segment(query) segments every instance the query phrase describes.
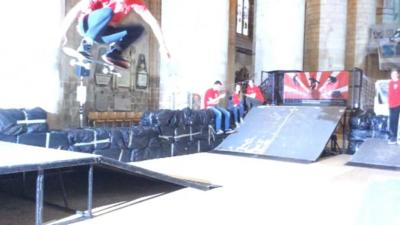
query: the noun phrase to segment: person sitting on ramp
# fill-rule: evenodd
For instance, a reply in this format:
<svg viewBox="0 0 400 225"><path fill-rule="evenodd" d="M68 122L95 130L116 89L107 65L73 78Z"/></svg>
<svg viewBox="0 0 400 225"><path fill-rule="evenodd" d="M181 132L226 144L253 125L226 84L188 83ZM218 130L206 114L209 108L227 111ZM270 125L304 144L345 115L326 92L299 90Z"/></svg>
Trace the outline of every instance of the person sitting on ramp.
<svg viewBox="0 0 400 225"><path fill-rule="evenodd" d="M207 90L204 97L204 108L207 109L212 110L215 115L215 122L216 134L223 134L225 130L227 134L234 132L233 131L230 127L230 112L223 108L219 106L218 105L221 99L225 97L225 94L221 94L220 92L222 88L222 84L221 81L215 81L213 87ZM224 115L224 131L221 128L222 119L222 115Z"/></svg>

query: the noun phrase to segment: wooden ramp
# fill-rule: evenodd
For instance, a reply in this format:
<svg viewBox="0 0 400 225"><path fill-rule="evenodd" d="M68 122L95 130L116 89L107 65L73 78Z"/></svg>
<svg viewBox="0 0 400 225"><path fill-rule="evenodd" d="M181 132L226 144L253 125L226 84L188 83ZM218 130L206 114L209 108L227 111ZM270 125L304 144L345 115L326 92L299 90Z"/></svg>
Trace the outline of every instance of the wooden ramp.
<svg viewBox="0 0 400 225"><path fill-rule="evenodd" d="M359 150L354 154L348 165L362 166L367 167L387 169L400 170L400 145L391 145L387 144L387 140L377 139L368 139L361 145Z"/></svg>
<svg viewBox="0 0 400 225"><path fill-rule="evenodd" d="M220 152L259 157L277 158L282 159L304 162L315 162L321 155L345 112L345 107L325 107L303 106L263 106L261 107L253 108L246 117L243 125L239 128L237 132L226 138L215 150Z"/></svg>

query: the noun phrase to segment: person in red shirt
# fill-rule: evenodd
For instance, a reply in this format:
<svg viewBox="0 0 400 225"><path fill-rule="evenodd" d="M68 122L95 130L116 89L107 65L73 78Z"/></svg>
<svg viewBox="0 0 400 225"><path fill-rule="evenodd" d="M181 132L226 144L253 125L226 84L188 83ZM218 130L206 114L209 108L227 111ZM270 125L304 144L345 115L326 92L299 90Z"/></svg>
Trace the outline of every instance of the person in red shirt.
<svg viewBox="0 0 400 225"><path fill-rule="evenodd" d="M398 124L399 120L400 108L400 86L399 73L397 69L392 69L391 72L391 79L389 83L388 93L389 115L389 122L390 138L388 143L391 144L395 144L397 140Z"/></svg>
<svg viewBox="0 0 400 225"><path fill-rule="evenodd" d="M247 110L249 110L253 107L255 106L262 105L263 104L265 100L258 86L254 84L254 82L253 80L249 80L248 83L248 85L246 89L246 100Z"/></svg>
<svg viewBox="0 0 400 225"><path fill-rule="evenodd" d="M122 52L141 37L144 31L144 27L139 24L121 25L132 10L138 14L151 28L160 46L160 51L170 57L170 55L165 43L160 26L157 21L148 9L143 0L80 0L69 12L64 19L62 27L62 35L64 39L64 46L67 42L66 33L76 18L79 18L77 30L83 38L77 52L90 59L93 53L91 53L92 47L95 42L108 44L111 48L101 57L104 61L118 66L124 68L129 68L131 63L122 57Z"/></svg>
<svg viewBox="0 0 400 225"><path fill-rule="evenodd" d="M235 89L230 101L228 103L228 109L233 112L236 128L240 127L240 124L243 123L244 111L244 107L241 100L241 86L240 84L236 84L235 87Z"/></svg>
<svg viewBox="0 0 400 225"><path fill-rule="evenodd" d="M215 115L215 122L216 134L220 134L227 133L232 133L233 131L230 127L230 112L223 108L219 106L218 106L220 99L224 98L226 94L221 94L220 92L222 88L222 83L219 81L215 81L213 87L207 90L204 97L204 108L207 109L212 110ZM224 115L225 120L224 121L224 132L221 128L222 119L222 115Z"/></svg>

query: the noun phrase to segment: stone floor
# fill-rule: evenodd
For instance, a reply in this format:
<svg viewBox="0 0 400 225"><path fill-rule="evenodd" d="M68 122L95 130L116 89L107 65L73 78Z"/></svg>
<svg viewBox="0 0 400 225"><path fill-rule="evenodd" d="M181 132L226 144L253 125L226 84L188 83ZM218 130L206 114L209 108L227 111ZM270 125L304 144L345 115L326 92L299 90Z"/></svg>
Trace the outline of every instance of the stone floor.
<svg viewBox="0 0 400 225"><path fill-rule="evenodd" d="M209 191L202 191L189 188L182 188L172 185L105 171L95 172L94 218L76 223L80 225L131 224L169 224L173 225L202 224L235 224L312 225L400 225L400 179L399 172L355 167L344 165L351 157L347 155L328 157L311 164L304 164L221 155L202 154L192 157L194 161L201 159L197 166L189 161L188 168L203 168L191 171L179 164L180 157L175 157L173 163L175 167L188 174L192 173L201 178L223 186ZM0 224L32 224L34 207L32 202L13 197L3 192L0 204L5 205L0 207ZM86 176L72 174L66 180L72 206L84 209L86 203L85 188ZM60 223L60 218L65 223L70 223L74 217L59 210L45 207L45 220L51 224ZM48 189L50 193L48 199L55 200L59 191L54 184L54 190ZM144 167L151 167L155 162L142 162ZM166 160L161 160L159 164L167 164Z"/></svg>

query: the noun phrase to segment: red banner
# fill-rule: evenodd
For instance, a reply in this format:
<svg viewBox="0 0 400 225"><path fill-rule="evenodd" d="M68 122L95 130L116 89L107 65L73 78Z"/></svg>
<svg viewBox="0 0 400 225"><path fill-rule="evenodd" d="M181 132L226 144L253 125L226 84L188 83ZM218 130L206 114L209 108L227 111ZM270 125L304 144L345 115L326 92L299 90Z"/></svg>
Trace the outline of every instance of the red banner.
<svg viewBox="0 0 400 225"><path fill-rule="evenodd" d="M349 82L349 71L340 71L334 72L328 71L330 72L310 72L288 73L284 74L284 104L309 104L340 105L346 105L349 95L348 96Z"/></svg>

